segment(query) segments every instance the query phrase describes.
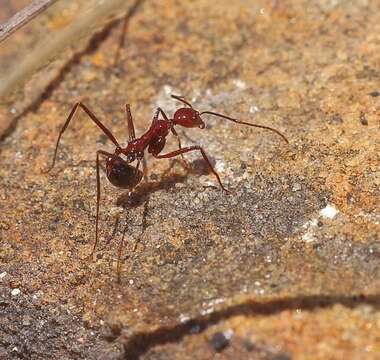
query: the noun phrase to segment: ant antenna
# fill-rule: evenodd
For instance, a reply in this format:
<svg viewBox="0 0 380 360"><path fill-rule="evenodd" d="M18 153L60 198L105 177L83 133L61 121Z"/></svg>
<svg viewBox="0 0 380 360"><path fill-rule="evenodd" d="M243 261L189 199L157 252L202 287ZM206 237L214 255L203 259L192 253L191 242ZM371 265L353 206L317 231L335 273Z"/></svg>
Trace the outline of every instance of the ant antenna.
<svg viewBox="0 0 380 360"><path fill-rule="evenodd" d="M227 120L231 121L235 123L246 125L250 126L264 129L272 131L279 135L288 145L289 143L288 139L282 134L282 133L275 129L267 126L254 124L245 122L229 117L225 115L209 111L203 111L205 112L201 112L200 115L204 114L208 114L223 118Z"/></svg>
<svg viewBox="0 0 380 360"><path fill-rule="evenodd" d="M172 93L171 97L187 105L191 108L193 108L191 104L185 100L183 96L173 95Z"/></svg>

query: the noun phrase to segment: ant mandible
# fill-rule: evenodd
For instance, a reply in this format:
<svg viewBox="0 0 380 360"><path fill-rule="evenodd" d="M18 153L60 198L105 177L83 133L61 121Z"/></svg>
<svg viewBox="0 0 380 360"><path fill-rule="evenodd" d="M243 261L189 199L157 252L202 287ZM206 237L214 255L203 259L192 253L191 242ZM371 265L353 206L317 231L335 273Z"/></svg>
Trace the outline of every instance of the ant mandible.
<svg viewBox="0 0 380 360"><path fill-rule="evenodd" d="M141 180L143 176L143 172L139 170L140 164L143 160L145 150L157 159L170 158L190 152L197 151L201 153L209 168L216 178L220 187L227 193L231 193L223 185L219 176L210 161L202 147L195 145L194 146L182 147L180 139L175 129L176 125L182 126L186 128L205 128L205 124L201 116L207 114L219 117L233 122L239 124L260 128L272 131L279 135L286 143L289 143L286 137L276 129L267 126L248 123L230 117L225 115L210 111L206 111L200 112L194 109L192 105L181 96L171 95L172 98L181 102L188 107L183 107L176 110L172 119L169 118L161 108L157 108L150 127L145 133L136 139L134 126L129 104L126 104L126 110L129 139L128 143L125 148L120 145L114 136L90 110L81 102L76 103L59 133L55 148L53 160L48 172L54 167L60 140L67 127L80 107L114 144L116 147L113 154L99 149L96 153L96 170L97 192L96 219L96 235L95 242L91 254L93 258L98 242L100 187L100 156L106 157L106 175L109 181L115 186L120 188L132 190ZM165 154L160 154L166 145L166 138L170 132L177 137L179 149ZM135 167L129 164L136 161ZM122 154L126 159L121 158ZM162 119L159 118L161 114Z"/></svg>

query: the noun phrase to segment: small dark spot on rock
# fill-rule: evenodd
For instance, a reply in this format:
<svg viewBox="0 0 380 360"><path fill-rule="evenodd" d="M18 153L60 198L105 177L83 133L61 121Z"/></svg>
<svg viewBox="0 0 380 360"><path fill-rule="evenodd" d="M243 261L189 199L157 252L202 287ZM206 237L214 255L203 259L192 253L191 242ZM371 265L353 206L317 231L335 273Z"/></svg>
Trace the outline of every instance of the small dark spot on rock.
<svg viewBox="0 0 380 360"><path fill-rule="evenodd" d="M201 328L199 324L193 324L191 327L189 332L191 333L189 334L196 334L200 332L201 330Z"/></svg>
<svg viewBox="0 0 380 360"><path fill-rule="evenodd" d="M105 145L108 139L106 135L105 134L101 134L98 139L97 142L103 144L101 145Z"/></svg>
<svg viewBox="0 0 380 360"><path fill-rule="evenodd" d="M373 91L368 94L373 97L378 97L380 94L380 92L378 91Z"/></svg>
<svg viewBox="0 0 380 360"><path fill-rule="evenodd" d="M244 346L247 351L250 352L255 351L257 348L255 344L250 340L249 339L245 339L243 343Z"/></svg>
<svg viewBox="0 0 380 360"><path fill-rule="evenodd" d="M367 120L364 112L361 112L360 115L360 120L361 124L367 126L368 124L368 120Z"/></svg>
<svg viewBox="0 0 380 360"><path fill-rule="evenodd" d="M4 307L8 305L8 303L4 298L0 297L0 306L4 306Z"/></svg>
<svg viewBox="0 0 380 360"><path fill-rule="evenodd" d="M353 194L349 193L346 195L347 202L349 203L353 203L355 202L355 198L354 198Z"/></svg>
<svg viewBox="0 0 380 360"><path fill-rule="evenodd" d="M273 356L272 360L291 360L291 358L288 354L282 353L281 354L277 354Z"/></svg>
<svg viewBox="0 0 380 360"><path fill-rule="evenodd" d="M111 323L106 326L102 329L102 335L105 340L109 341L113 341L117 339L120 336L122 328L121 324L117 322L113 323Z"/></svg>
<svg viewBox="0 0 380 360"><path fill-rule="evenodd" d="M337 125L342 124L343 122L343 120L340 114L336 113L332 115L329 122L332 124Z"/></svg>
<svg viewBox="0 0 380 360"><path fill-rule="evenodd" d="M210 340L210 343L216 352L219 352L225 349L229 344L230 340L226 337L224 333L220 332L218 332L214 334Z"/></svg>

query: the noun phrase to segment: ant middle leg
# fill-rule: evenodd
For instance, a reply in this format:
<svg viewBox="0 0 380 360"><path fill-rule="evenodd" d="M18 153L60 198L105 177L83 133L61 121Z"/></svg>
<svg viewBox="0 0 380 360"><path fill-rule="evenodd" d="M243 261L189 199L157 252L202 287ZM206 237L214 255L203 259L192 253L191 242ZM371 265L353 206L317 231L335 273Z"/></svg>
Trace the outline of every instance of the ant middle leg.
<svg viewBox="0 0 380 360"><path fill-rule="evenodd" d="M196 151L200 151L203 157L212 173L215 175L220 186L226 193L230 194L231 192L223 186L223 185L220 178L218 173L217 172L213 167L205 152L202 147L198 146L190 146L165 154L152 154L154 157L159 159L162 158L170 158L189 152Z"/></svg>

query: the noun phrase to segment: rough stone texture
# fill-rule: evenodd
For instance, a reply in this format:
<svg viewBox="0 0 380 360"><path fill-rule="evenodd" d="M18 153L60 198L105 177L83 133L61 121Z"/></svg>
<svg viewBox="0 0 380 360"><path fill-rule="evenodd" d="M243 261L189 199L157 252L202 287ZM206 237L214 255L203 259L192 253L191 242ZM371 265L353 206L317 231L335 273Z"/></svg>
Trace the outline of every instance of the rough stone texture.
<svg viewBox="0 0 380 360"><path fill-rule="evenodd" d="M117 66L112 66L120 32L113 30L97 50L84 55L62 77L35 112L27 112L1 144L0 189L0 257L1 295L0 358L173 359L377 359L380 351L379 114L380 6L374 2L320 1L314 5L304 1L220 1L215 4L207 0L188 1L145 1L129 22L126 43ZM198 109L212 110L279 129L290 139L289 147L274 133L235 125L217 118L205 117L206 130L179 130L185 144L201 143L213 159L225 185L233 191L233 196L225 196L196 154L188 157L194 170L188 173L179 162L149 159L149 180L138 187L131 203L124 192L110 186L102 175L101 240L94 263L87 259L94 242L96 191L94 162L75 167L81 159L95 160L95 149L113 150L102 133L81 114L65 133L56 167L48 176L39 174L50 163L57 134L72 105L81 99L102 119L122 142L127 138L123 104L130 102L138 134L148 127L155 107L160 105L170 113L180 105L169 99L169 93L184 94ZM119 244L125 225L127 241L123 250L121 283L116 283L116 269ZM175 149L176 142L173 138L166 149ZM224 337L227 344L214 343Z"/></svg>

